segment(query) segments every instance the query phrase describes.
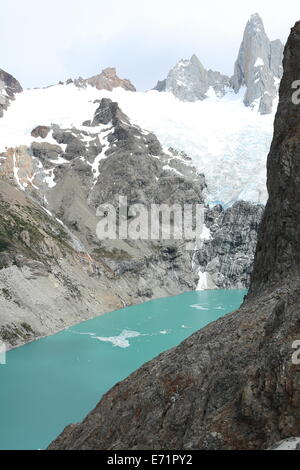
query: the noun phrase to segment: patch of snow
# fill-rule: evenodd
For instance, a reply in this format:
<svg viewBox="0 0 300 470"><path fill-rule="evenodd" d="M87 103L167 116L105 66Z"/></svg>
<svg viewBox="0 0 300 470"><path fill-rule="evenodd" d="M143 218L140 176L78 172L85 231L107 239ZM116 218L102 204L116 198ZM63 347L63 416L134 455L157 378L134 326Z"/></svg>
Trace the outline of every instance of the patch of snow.
<svg viewBox="0 0 300 470"><path fill-rule="evenodd" d="M45 170L45 174L48 175L44 177L44 181L48 186L51 189L56 186L56 182L54 180L55 176L54 171L54 169L48 169L50 170Z"/></svg>
<svg viewBox="0 0 300 470"><path fill-rule="evenodd" d="M213 87L211 86L210 86L206 93L206 95L208 98L216 100L218 97Z"/></svg>
<svg viewBox="0 0 300 470"><path fill-rule="evenodd" d="M51 163L59 165L57 164L60 164L70 163L69 161L60 156L55 160L50 160Z"/></svg>
<svg viewBox="0 0 300 470"><path fill-rule="evenodd" d="M100 142L103 147L102 146L102 151L95 157L94 161L91 166L94 178L94 185L95 185L99 177L100 173L99 167L100 161L107 158L106 152L108 149L110 145L107 138L110 133L113 131L110 127L108 130L104 131L101 133L99 135Z"/></svg>
<svg viewBox="0 0 300 470"><path fill-rule="evenodd" d="M265 65L263 59L259 57L256 59L255 65L254 63L254 67L258 67L263 66Z"/></svg>
<svg viewBox="0 0 300 470"><path fill-rule="evenodd" d="M209 228L204 224L202 230L201 234L200 235L200 240L203 241L210 240L212 238L211 233Z"/></svg>
<svg viewBox="0 0 300 470"><path fill-rule="evenodd" d="M163 166L163 170L171 171L175 173L180 176L183 176L183 174L176 169L172 167L169 166L169 164L167 164Z"/></svg>
<svg viewBox="0 0 300 470"><path fill-rule="evenodd" d="M14 177L17 183L20 188L20 189L24 191L25 189L23 185L21 183L18 175L19 169L16 164L16 155L14 151L13 158L13 171Z"/></svg>
<svg viewBox="0 0 300 470"><path fill-rule="evenodd" d="M201 291L206 290L217 289L209 273L205 272L201 272L201 267L198 272L199 278L198 285L197 283L196 291Z"/></svg>

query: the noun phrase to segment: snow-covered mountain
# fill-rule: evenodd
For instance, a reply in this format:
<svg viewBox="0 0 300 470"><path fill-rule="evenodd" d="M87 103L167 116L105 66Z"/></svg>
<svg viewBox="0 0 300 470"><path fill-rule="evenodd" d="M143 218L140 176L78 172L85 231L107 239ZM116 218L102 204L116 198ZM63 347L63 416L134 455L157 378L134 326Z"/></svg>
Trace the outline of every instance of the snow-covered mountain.
<svg viewBox="0 0 300 470"><path fill-rule="evenodd" d="M243 89L236 95L233 91L220 98L213 96L203 101L189 102L182 102L171 93L161 93L154 91L133 93L118 87L112 91L100 90L89 85L83 88L71 83L42 89L26 90L17 96L0 121L0 151L4 151L6 147L14 147L20 145L30 145L33 140L39 140L31 136L31 131L38 125L50 126L54 123L66 128L80 128L83 122L90 119L97 107L95 101L107 96L117 102L132 122L156 134L159 139L166 148L171 147L185 151L192 159L199 172L205 174L208 187L207 199L211 204L220 203L227 206L238 200L265 202L267 197L265 181L266 177L265 165L272 134L273 114L263 116L243 105ZM54 144L50 134L47 141Z"/></svg>
<svg viewBox="0 0 300 470"><path fill-rule="evenodd" d="M32 141L31 131L38 125L50 126L53 122L65 128L79 127L92 115L98 105L94 101L107 97L117 102L132 122L155 134L166 148L172 147L188 154L199 172L205 175L207 183L207 201L212 205L218 203L228 206L239 200L265 203L267 198L266 183L266 159L270 146L274 116L277 104L277 91L281 73L282 44L278 41L270 42L265 34L262 22L258 15L253 15L247 25L232 79L215 72L206 71L195 55L190 61L180 61L169 77L173 85L165 88L165 92L153 90L144 93L137 92L129 80L119 79L114 68L106 69L100 74L88 79L80 78L43 89L26 90L18 94L0 121L0 150L18 145L30 145ZM184 101L184 94L190 98Z"/></svg>
<svg viewBox="0 0 300 470"><path fill-rule="evenodd" d="M137 92L129 80L119 78L113 67L87 79L79 78L42 89L21 90L17 88L5 105L5 110L0 122L0 201L2 217L0 221L0 310L7 312L0 322L0 338L8 337L8 344L18 344L29 338L55 331L62 327L111 309L156 297L175 294L188 290L221 287L248 287L259 222L263 208L251 202L265 202L267 196L265 186L265 165L272 134L273 114L264 115L244 104L245 83L236 93L221 74L202 71L205 79L210 80L205 99L182 101L171 91ZM186 250L182 241L165 241L99 240L95 231L98 223L97 208L102 204L115 204L120 194L126 196L129 204L194 204L198 203L223 204L206 210L205 236L195 251ZM1 89L8 93L9 83L18 84L12 76ZM40 318L41 307L47 315ZM194 67L200 66L194 57ZM27 300L26 291L33 294ZM28 322L22 327L24 317Z"/></svg>

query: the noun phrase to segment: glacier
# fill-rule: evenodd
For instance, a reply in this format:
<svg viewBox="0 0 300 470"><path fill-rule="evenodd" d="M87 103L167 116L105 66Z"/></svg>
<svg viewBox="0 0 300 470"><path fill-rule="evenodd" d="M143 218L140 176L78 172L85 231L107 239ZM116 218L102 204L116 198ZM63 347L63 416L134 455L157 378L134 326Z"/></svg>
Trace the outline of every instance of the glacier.
<svg viewBox="0 0 300 470"><path fill-rule="evenodd" d="M273 129L274 113L267 115L260 115L255 108L245 107L243 103L244 89L236 94L229 88L224 97L218 97L212 89L207 93L208 97L205 101L182 102L169 92L160 92L153 90L145 92L131 92L118 87L111 91L97 89L91 86L81 88L71 84L57 85L42 89L25 90L16 97L0 121L0 151L19 145L29 145L32 141L31 131L38 125L49 125L56 123L63 127L87 128L81 125L94 113L98 105L95 101L106 97L118 102L120 107L129 117L133 124L137 124L142 128L155 133L166 148L172 147L186 152L199 172L205 175L207 183L207 204L214 205L219 203L228 208L237 200L242 200L265 204L267 199L266 178L266 159L270 146ZM46 140L51 143L55 143L50 134ZM39 136L36 141L43 141ZM278 103L274 103L274 111Z"/></svg>

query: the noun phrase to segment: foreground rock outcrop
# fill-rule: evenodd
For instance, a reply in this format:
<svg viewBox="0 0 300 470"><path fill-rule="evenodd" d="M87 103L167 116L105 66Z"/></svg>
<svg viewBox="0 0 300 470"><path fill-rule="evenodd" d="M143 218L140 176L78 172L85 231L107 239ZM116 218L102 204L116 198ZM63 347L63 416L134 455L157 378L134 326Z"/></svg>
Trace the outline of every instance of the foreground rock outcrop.
<svg viewBox="0 0 300 470"><path fill-rule="evenodd" d="M110 390L83 422L70 426L51 444L50 449L262 449L266 449L282 439L300 436L300 368L292 362L293 342L300 339L299 304L300 300L299 219L299 155L300 143L299 130L300 106L293 104L291 86L293 81L299 78L300 66L300 21L292 30L285 49L284 60L284 74L280 90L280 100L275 122L274 139L268 160L268 185L270 196L260 233L249 297L239 311L229 314L193 335L177 347L160 355Z"/></svg>

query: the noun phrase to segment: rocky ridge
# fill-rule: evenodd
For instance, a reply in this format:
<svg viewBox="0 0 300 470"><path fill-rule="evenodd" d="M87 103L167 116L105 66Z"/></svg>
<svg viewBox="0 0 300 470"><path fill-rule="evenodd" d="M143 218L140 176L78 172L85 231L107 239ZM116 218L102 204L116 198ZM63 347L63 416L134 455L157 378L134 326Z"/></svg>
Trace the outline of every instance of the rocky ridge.
<svg viewBox="0 0 300 470"><path fill-rule="evenodd" d="M70 84L73 83L80 88L84 88L89 85L99 90L106 90L111 91L115 88L121 87L127 91L136 91L136 89L132 83L127 79L122 79L118 77L115 67L109 67L101 71L101 73L86 79L80 77L77 79L68 79L66 84Z"/></svg>
<svg viewBox="0 0 300 470"><path fill-rule="evenodd" d="M268 186L270 196L260 230L249 296L240 309L216 321L193 335L178 346L162 354L142 367L107 393L91 413L80 423L71 425L50 445L50 449L107 449L111 450L146 449L267 449L283 439L300 436L300 367L292 362L293 342L300 338L299 307L300 296L299 231L299 211L298 182L300 171L298 167L300 106L293 103L291 84L299 77L300 51L300 21L291 30L284 54L284 73L280 88L279 105L275 120L274 137L268 160Z"/></svg>

